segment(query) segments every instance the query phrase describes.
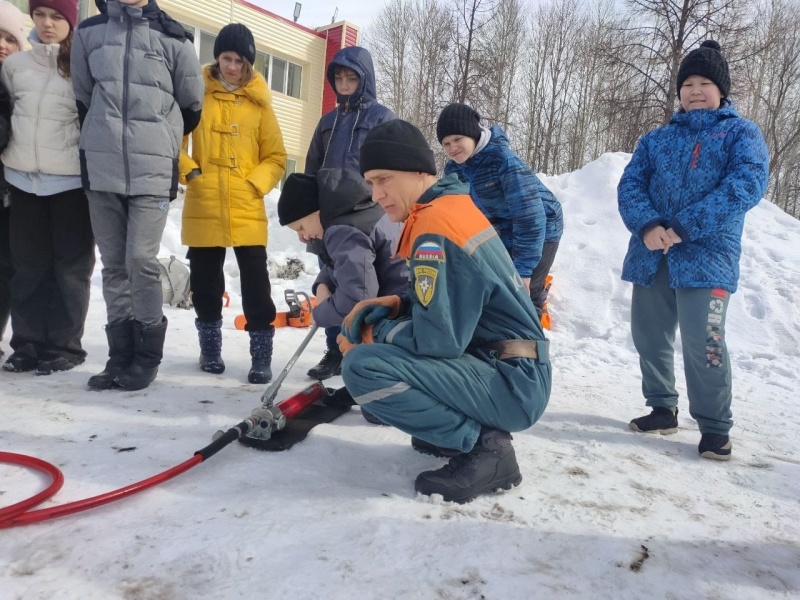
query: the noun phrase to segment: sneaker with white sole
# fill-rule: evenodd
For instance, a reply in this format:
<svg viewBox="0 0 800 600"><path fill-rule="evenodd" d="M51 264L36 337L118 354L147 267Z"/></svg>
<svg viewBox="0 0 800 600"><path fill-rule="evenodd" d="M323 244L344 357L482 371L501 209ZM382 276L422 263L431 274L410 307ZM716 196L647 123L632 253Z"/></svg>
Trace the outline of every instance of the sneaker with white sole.
<svg viewBox="0 0 800 600"><path fill-rule="evenodd" d="M634 431L652 433L659 433L663 435L667 435L677 432L678 428L678 423L677 419L678 409L671 409L663 407L653 407L652 412L648 415L634 419L629 424L630 429Z"/></svg>
<svg viewBox="0 0 800 600"><path fill-rule="evenodd" d="M728 435L709 433L703 433L698 448L699 454L705 458L724 461L730 460L731 454L732 444Z"/></svg>

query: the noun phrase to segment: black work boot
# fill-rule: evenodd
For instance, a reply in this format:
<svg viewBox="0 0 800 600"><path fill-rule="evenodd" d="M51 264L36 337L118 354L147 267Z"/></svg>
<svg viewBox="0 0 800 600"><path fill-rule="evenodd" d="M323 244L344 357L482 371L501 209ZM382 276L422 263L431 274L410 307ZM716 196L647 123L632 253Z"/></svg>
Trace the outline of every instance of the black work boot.
<svg viewBox="0 0 800 600"><path fill-rule="evenodd" d="M349 391L344 387L334 390L323 398L323 403L330 406L345 408L355 406L356 403Z"/></svg>
<svg viewBox="0 0 800 600"><path fill-rule="evenodd" d="M368 422L372 424L384 426L390 425L384 421L362 406L361 411L363 418Z"/></svg>
<svg viewBox="0 0 800 600"><path fill-rule="evenodd" d="M248 374L248 382L254 384L263 384L268 383L272 380L271 361L273 349L274 327L270 325L269 329L262 331L249 331L250 341L251 368Z"/></svg>
<svg viewBox="0 0 800 600"><path fill-rule="evenodd" d="M634 431L653 433L659 433L663 435L667 435L677 432L678 428L678 423L677 419L678 409L671 409L663 407L653 407L652 412L648 415L634 419L629 424L630 429Z"/></svg>
<svg viewBox="0 0 800 600"><path fill-rule="evenodd" d="M162 317L162 322L154 326L148 327L138 321L134 321L134 355L131 364L120 372L114 381L119 386L128 390L140 390L146 388L156 377L160 363L163 357L163 347L168 323L166 317Z"/></svg>
<svg viewBox="0 0 800 600"><path fill-rule="evenodd" d="M210 322L202 322L196 319L195 324L198 332L199 342L201 353L199 359L200 369L205 372L215 374L219 374L223 373L225 369L225 365L221 356L222 336L221 330L222 320Z"/></svg>
<svg viewBox="0 0 800 600"><path fill-rule="evenodd" d="M492 429L482 429L478 441L471 451L451 458L447 465L437 470L422 472L415 480L415 490L423 495L440 494L444 500L460 503L470 502L478 496L500 489L508 490L520 483L522 479L511 442L512 438L508 432Z"/></svg>
<svg viewBox="0 0 800 600"><path fill-rule="evenodd" d="M411 445L414 450L420 453L445 458L451 458L464 453L459 450L441 447L427 442L419 438L411 436Z"/></svg>
<svg viewBox="0 0 800 600"><path fill-rule="evenodd" d="M105 326L109 349L108 354L109 358L103 371L89 378L87 384L90 389L97 390L106 390L118 387L114 380L133 360L134 350L133 334L134 330L134 323L132 319L113 324L109 324Z"/></svg>
<svg viewBox="0 0 800 600"><path fill-rule="evenodd" d="M307 374L310 378L318 380L324 380L341 374L341 365L343 356L338 347L328 349L318 364L310 369Z"/></svg>

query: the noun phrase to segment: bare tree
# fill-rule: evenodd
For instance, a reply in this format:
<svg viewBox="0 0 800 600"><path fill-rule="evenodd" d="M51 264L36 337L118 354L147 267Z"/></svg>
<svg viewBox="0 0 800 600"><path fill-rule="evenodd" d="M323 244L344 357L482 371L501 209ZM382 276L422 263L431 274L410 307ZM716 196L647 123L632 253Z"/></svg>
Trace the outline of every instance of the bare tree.
<svg viewBox="0 0 800 600"><path fill-rule="evenodd" d="M499 123L509 132L512 145L537 171L558 172L572 170L608 151L632 151L641 134L668 121L677 105L676 76L684 55L708 37L719 41L730 65L733 84L731 97L742 115L759 123L769 146L771 175L768 198L794 216L800 214L800 6L797 0L685 0L553 0L525 4L520 0L390 0L365 36L377 65L380 98L399 115L419 126L443 162L434 127L441 109L452 100L470 103L492 123Z"/></svg>
<svg viewBox="0 0 800 600"><path fill-rule="evenodd" d="M471 96L474 82L481 75L473 69L475 62L479 59L477 50L479 40L486 28L487 23L491 20L496 4L496 0L452 0L452 7L455 27L453 31L452 40L456 53L453 74L453 95L452 100L458 102L466 102Z"/></svg>
<svg viewBox="0 0 800 600"><path fill-rule="evenodd" d="M438 145L435 134L435 127L439 112L448 93L447 73L452 69L452 54L448 42L454 29L452 14L440 0L416 0L413 13L417 27L412 31L408 31L415 69L415 83L413 87L413 113L412 120L432 144Z"/></svg>
<svg viewBox="0 0 800 600"><path fill-rule="evenodd" d="M600 110L603 86L607 75L602 70L604 51L609 45L610 24L613 18L613 0L603 0L591 8L581 26L581 42L576 49L574 60L576 64L576 85L573 109L574 117L567 141L568 154L565 168L569 171L578 169L584 164L599 157L607 147L615 147L605 143L607 128L603 127Z"/></svg>
<svg viewBox="0 0 800 600"><path fill-rule="evenodd" d="M763 131L769 149L771 178L768 196L773 202L794 216L799 216L797 201L800 175L800 6L788 0L771 0L760 7L759 14L763 17L758 20L752 41L759 51L746 57L737 66L737 79L745 81L748 89L742 90L740 109L745 115L758 123Z"/></svg>
<svg viewBox="0 0 800 600"><path fill-rule="evenodd" d="M478 71L481 75L471 99L476 109L488 120L508 128L510 124L510 115L515 98L514 85L517 75L520 59L526 39L526 25L521 0L499 0L493 19L489 22L481 44L481 51L479 57L475 62Z"/></svg>
<svg viewBox="0 0 800 600"><path fill-rule="evenodd" d="M407 0L391 0L384 7L364 34L364 44L371 49L377 73L376 78L377 93L380 100L402 118L408 118L412 95L411 84L413 78L407 67L410 56L406 42L406 28L413 23L413 5Z"/></svg>
<svg viewBox="0 0 800 600"><path fill-rule="evenodd" d="M575 116L575 105L580 87L578 58L579 48L575 41L584 39L585 28L589 18L580 0L555 0L549 4L540 5L534 10L529 23L529 51L525 67L525 81L528 94L525 103L526 118L523 122L524 142L520 144L520 149L528 162L538 171L553 172L567 165L569 132Z"/></svg>
<svg viewBox="0 0 800 600"><path fill-rule="evenodd" d="M736 37L736 32L746 31L747 27L742 24L741 15L746 14L745 0L626 0L627 11L616 27L623 36L618 46L610 49L610 60L625 65L644 91L638 98L630 98L634 105L642 107L642 102L652 105L646 108L660 112L658 119L661 123L668 122L675 108L677 95L676 84L678 70L685 51L697 45L703 38L727 31L730 38Z"/></svg>

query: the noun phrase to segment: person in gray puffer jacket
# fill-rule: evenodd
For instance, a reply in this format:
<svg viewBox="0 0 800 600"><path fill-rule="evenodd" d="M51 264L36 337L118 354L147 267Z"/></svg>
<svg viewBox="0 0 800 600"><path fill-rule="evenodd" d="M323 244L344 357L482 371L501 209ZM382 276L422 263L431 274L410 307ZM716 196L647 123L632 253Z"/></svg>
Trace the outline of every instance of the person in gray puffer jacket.
<svg viewBox="0 0 800 600"><path fill-rule="evenodd" d="M103 292L107 307L109 359L104 370L88 380L90 389L121 387L132 390L143 389L154 380L162 357L167 321L162 312L162 294L157 256L170 202L178 195L178 159L183 135L190 133L199 124L204 92L200 66L191 35L152 0L96 0L101 13L81 23L75 34L72 51L72 80L81 122L80 155L82 182L88 194L92 224L103 264Z"/></svg>

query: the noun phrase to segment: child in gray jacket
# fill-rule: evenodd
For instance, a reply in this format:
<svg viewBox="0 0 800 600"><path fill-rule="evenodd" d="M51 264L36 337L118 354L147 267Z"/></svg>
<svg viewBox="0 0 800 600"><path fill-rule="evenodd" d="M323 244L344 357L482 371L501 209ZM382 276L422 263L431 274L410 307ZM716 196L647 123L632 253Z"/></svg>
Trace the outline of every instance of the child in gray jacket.
<svg viewBox="0 0 800 600"><path fill-rule="evenodd" d="M296 231L300 240L308 244L310 249L320 257L322 268L312 288L317 300L313 313L314 322L321 327L340 327L344 318L359 301L387 295L404 293L408 284L408 271L404 260L393 256L400 231L398 224L391 222L381 207L371 201L371 191L357 172L343 169L321 169L316 176L295 173L288 177L281 193L278 205L279 223Z"/></svg>
<svg viewBox="0 0 800 600"><path fill-rule="evenodd" d="M109 359L104 370L89 379L88 387L99 390L119 387L134 390L146 388L155 379L162 356L167 323L162 311L162 294L157 257L171 199L176 198L178 185L178 160L182 138L199 124L204 91L199 62L191 38L184 28L160 9L154 0L110 0L97 2L102 13L81 23L74 37L72 53L72 78L81 124L80 154L83 185L88 195L92 225L103 264L103 292L107 308Z"/></svg>

